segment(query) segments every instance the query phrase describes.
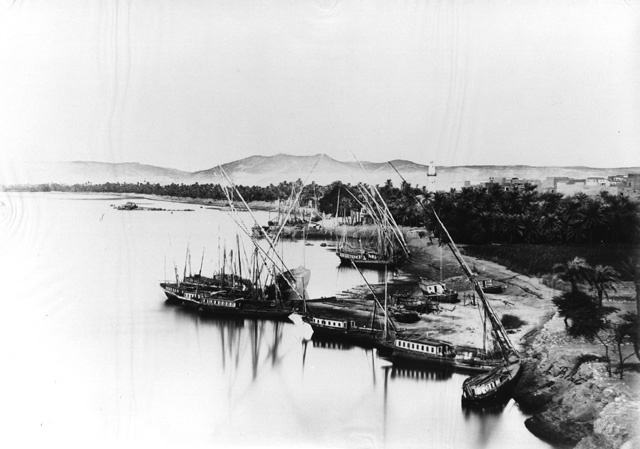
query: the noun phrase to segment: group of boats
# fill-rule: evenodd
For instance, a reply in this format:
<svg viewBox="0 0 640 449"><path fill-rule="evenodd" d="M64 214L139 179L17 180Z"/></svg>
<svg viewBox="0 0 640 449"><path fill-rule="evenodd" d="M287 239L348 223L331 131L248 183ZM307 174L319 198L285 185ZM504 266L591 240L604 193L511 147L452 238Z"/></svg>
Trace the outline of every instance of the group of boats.
<svg viewBox="0 0 640 449"><path fill-rule="evenodd" d="M494 345L492 349L484 348L457 347L450 342L433 336L410 334L399 330L391 317L386 285L383 302L379 300L374 289L364 280L372 294L370 315L347 312L325 305L332 302L330 298L308 299L306 292L310 279L310 271L303 267L288 269L275 249L275 242L268 233L262 234L270 246L259 245L251 230L238 223L255 245L249 271L251 276L243 277L239 259L223 265L223 269L208 278L200 274L187 276L185 271L181 280L175 268L176 282L164 282L160 285L169 300L204 314L298 321L299 317L312 328L314 339L342 340L379 349L380 355L391 358L394 363L404 364L451 367L476 374L463 382L462 402L481 404L510 397L510 389L517 380L521 369L520 358L484 293L494 287L488 279L481 279L471 272L435 211L430 210L441 230L440 240L446 242L461 266L479 298L479 306L484 317L486 342L493 336ZM376 218L380 250L365 257L357 257L357 251L352 251L346 242L338 246L337 253L343 263L350 263L356 270L376 264L386 267L395 263L389 255L399 248L405 258L410 256L401 233L383 201L370 194L367 205ZM459 301L457 292L447 289L444 284L420 278L420 285L425 301L451 303ZM275 239L281 233L276 230ZM393 250L385 253L384 248Z"/></svg>

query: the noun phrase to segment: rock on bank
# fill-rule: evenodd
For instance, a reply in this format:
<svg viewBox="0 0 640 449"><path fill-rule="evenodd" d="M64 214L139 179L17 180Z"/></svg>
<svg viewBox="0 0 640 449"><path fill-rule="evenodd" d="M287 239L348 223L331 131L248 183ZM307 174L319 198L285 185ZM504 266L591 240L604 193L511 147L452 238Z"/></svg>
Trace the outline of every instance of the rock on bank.
<svg viewBox="0 0 640 449"><path fill-rule="evenodd" d="M638 428L640 414L637 394L638 374L633 372L625 372L625 381L620 381L617 376L609 377L604 363L599 359L603 350L595 345L566 336L563 320L555 314L529 343L525 352L524 372L514 394L516 400L524 410L535 414L524 422L528 429L538 437L549 442L584 449L640 448L640 435Z"/></svg>

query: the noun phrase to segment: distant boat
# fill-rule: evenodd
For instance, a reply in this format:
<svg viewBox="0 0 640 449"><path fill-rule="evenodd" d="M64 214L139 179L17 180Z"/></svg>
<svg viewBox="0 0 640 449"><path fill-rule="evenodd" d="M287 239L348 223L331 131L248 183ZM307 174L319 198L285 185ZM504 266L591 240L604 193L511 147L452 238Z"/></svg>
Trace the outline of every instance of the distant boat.
<svg viewBox="0 0 640 449"><path fill-rule="evenodd" d="M349 240L344 236L341 242L337 245L336 254L343 264L353 264L363 267L396 267L405 261L410 255L406 242L402 233L383 198L375 186L367 188L359 184L358 187L364 203L355 196L349 192L371 218L375 227L375 234L369 238L363 243L361 238L357 239L357 244L354 244L355 239Z"/></svg>
<svg viewBox="0 0 640 449"><path fill-rule="evenodd" d="M396 306L394 307L389 307L389 316L398 322L410 324L410 323L414 323L420 320L420 316L418 312L414 310L407 309L401 306Z"/></svg>
<svg viewBox="0 0 640 449"><path fill-rule="evenodd" d="M373 247L368 247L362 246L358 247L352 245L348 242L344 242L337 247L336 252L342 264L349 265L353 262L357 265L363 267L376 268L385 266L391 268L399 266L405 259L402 254L395 250L381 251Z"/></svg>
<svg viewBox="0 0 640 449"><path fill-rule="evenodd" d="M494 284L492 279L488 278L478 278L477 281L480 287L484 293L488 293L497 294L504 292L505 288L503 284Z"/></svg>
<svg viewBox="0 0 640 449"><path fill-rule="evenodd" d="M460 301L458 297L458 292L453 290L448 289L444 283L431 281L425 278L420 278L419 283L420 288L426 298L432 301L447 303L456 303Z"/></svg>

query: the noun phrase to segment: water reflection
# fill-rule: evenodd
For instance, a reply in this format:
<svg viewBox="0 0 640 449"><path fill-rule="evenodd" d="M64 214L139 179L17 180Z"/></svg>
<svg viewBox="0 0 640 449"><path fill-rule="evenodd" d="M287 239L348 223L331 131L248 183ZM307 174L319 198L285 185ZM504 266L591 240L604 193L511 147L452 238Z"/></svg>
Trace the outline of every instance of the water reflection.
<svg viewBox="0 0 640 449"><path fill-rule="evenodd" d="M499 415L503 413L505 409L510 403L514 403L513 399L508 398L502 401L499 401L488 404L477 404L471 403L461 402L461 407L464 413L465 418L468 418L472 415Z"/></svg>
<svg viewBox="0 0 640 449"><path fill-rule="evenodd" d="M395 268L386 270L386 278L385 276L385 268L376 269L368 268L360 268L360 271L367 281L372 284L384 284L386 279L387 282L393 282L398 277L399 271ZM346 277L350 279L354 278L356 286L362 284L362 279L357 270L355 270L352 266L340 264L335 267L338 276Z"/></svg>
<svg viewBox="0 0 640 449"><path fill-rule="evenodd" d="M444 381L450 379L454 373L453 369L447 367L428 369L415 367L408 365L406 366L395 363L391 366L385 366L381 368L390 375L391 379L399 378L412 379L419 381L427 380L430 381Z"/></svg>
<svg viewBox="0 0 640 449"><path fill-rule="evenodd" d="M327 338L318 337L314 334L311 341L314 348L319 348L345 351L346 350L350 350L355 346L350 344L343 341L327 339Z"/></svg>
<svg viewBox="0 0 640 449"><path fill-rule="evenodd" d="M269 368L276 368L282 361L282 356L280 349L285 323L278 321L247 319L240 317L223 317L199 314L197 310L178 306L166 299L165 306L175 311L177 317L182 317L187 320L191 320L197 331L201 325L212 326L218 330L222 369L226 370L231 367L236 370L238 369L246 346L249 346L249 358L251 365L252 380L258 377L261 364L267 363Z"/></svg>

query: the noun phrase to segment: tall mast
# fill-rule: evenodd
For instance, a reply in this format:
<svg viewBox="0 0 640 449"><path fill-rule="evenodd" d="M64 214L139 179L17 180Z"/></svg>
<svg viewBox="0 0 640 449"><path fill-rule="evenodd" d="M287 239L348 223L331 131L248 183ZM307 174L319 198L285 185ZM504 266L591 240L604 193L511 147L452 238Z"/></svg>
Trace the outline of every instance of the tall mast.
<svg viewBox="0 0 640 449"><path fill-rule="evenodd" d="M385 294L384 301L385 320L384 325L384 337L386 340L388 332L386 315L387 307L387 299L388 295L387 286L387 267L385 264L385 289L384 296Z"/></svg>
<svg viewBox="0 0 640 449"><path fill-rule="evenodd" d="M351 262L353 266L358 272L371 292L373 296L376 305L382 307L379 302L376 295L374 290L364 276L362 272L357 266L353 260L351 260ZM388 317L386 308L384 308L385 325L387 321L389 323L390 323L394 331L396 330L395 325L390 321Z"/></svg>
<svg viewBox="0 0 640 449"><path fill-rule="evenodd" d="M236 232L237 249L238 257L238 274L241 278L242 276L242 272L241 267L242 267L241 263L240 250L240 245L239 236ZM246 253L245 256L246 258Z"/></svg>
<svg viewBox="0 0 640 449"><path fill-rule="evenodd" d="M509 338L502 324L498 318L493 308L485 296L483 291L476 277L467 265L445 226L432 206L428 208L413 195L415 200L427 211L430 211L434 217L439 228L446 237L448 245L468 279L473 285L475 290L479 297L488 318L493 328L496 339L499 345L504 359L508 360L513 357L519 358L519 355ZM404 180L402 176L394 166L389 162L399 176Z"/></svg>
<svg viewBox="0 0 640 449"><path fill-rule="evenodd" d="M402 248L405 252L408 257L409 255L409 251L401 231L389 209L387 205L377 188L373 184L368 174L359 160L354 156L356 155L352 153L352 154L373 187L373 189L379 198L381 203L381 208L385 213L385 218L392 224L392 228ZM371 196L376 204L377 202L372 194Z"/></svg>
<svg viewBox="0 0 640 449"><path fill-rule="evenodd" d="M492 325L494 332L504 358L506 360L512 355L518 355L517 351L508 337L506 331L497 316L493 308L485 296L476 276L469 268L447 230L440 219L436 212L432 208L432 212L441 230L447 236L447 244L460 264L467 277L474 286L474 288L479 297L482 304L486 312L486 315Z"/></svg>
<svg viewBox="0 0 640 449"><path fill-rule="evenodd" d="M337 200L336 215L336 226L339 222L339 215L340 197L340 193L341 187L339 187Z"/></svg>
<svg viewBox="0 0 640 449"><path fill-rule="evenodd" d="M254 224L258 225L258 222L253 212L244 199L242 195L233 182L221 166L218 166L219 169L229 183L234 189L254 221ZM264 236L271 249L282 266L284 271L290 272L281 256L278 253L274 242L268 234L264 232ZM272 264L275 272L275 261L270 256L268 252L264 250L261 246L257 244L255 240L245 226L238 226L250 237L256 249L260 250L263 254ZM286 275L282 277L292 290L300 297L295 287L289 281ZM233 211L233 204L226 188L224 190L231 207ZM277 290L277 284L275 274L274 277L274 282Z"/></svg>
<svg viewBox="0 0 640 449"><path fill-rule="evenodd" d="M183 274L183 283L186 277L187 263L189 255L189 244L188 244L185 257L185 262Z"/></svg>

